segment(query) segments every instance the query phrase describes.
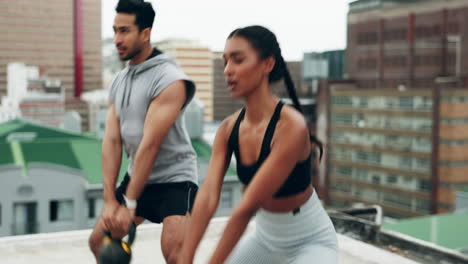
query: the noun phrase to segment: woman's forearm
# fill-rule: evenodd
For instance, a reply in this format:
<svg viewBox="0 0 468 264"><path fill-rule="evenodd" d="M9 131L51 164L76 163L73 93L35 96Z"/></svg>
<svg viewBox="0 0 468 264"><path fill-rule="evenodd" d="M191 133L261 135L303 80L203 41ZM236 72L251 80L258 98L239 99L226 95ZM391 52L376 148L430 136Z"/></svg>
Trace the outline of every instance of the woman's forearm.
<svg viewBox="0 0 468 264"><path fill-rule="evenodd" d="M254 214L253 212L249 212L238 210L236 210L232 215L226 226L221 238L215 251L209 262L211 264L219 264L224 263L227 258L230 254L235 246L238 242L245 231L248 224L250 220Z"/></svg>
<svg viewBox="0 0 468 264"><path fill-rule="evenodd" d="M184 259L188 262L179 262L182 263L192 263L197 248L206 230L208 225L218 206L219 196L211 195L202 188L196 198L194 206L191 217L189 228L186 233L181 254L183 259Z"/></svg>

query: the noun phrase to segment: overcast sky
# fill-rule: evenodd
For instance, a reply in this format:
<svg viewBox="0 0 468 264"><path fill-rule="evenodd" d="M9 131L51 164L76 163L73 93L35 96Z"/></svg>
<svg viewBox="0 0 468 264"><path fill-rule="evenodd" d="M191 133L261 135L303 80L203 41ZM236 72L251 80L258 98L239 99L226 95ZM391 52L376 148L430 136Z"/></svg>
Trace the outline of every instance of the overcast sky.
<svg viewBox="0 0 468 264"><path fill-rule="evenodd" d="M348 4L353 0L237 0L151 0L156 11L156 16L152 34L152 41L157 41L172 37L181 38L195 39L215 51L223 51L226 36L235 28L254 24L266 26L276 34L283 52L284 57L288 60L302 60L302 52L317 51L322 51L345 48L346 42L346 16L348 9ZM102 0L102 34L104 38L113 36L112 26L115 13L114 9L118 0Z"/></svg>

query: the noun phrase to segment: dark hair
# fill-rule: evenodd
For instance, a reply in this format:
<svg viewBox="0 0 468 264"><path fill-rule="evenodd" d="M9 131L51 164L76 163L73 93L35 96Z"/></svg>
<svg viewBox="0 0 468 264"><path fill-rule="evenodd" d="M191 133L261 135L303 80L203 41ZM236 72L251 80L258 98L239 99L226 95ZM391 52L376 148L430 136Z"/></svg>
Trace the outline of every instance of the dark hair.
<svg viewBox="0 0 468 264"><path fill-rule="evenodd" d="M140 32L146 28L152 28L155 16L155 12L153 8L151 3L140 0L119 0L119 1L115 9L116 13L120 13L135 14L135 23L138 27Z"/></svg>
<svg viewBox="0 0 468 264"><path fill-rule="evenodd" d="M281 52L280 46L274 33L262 26L256 25L236 29L229 34L228 39L236 36L245 38L252 46L256 50L257 50L261 59L265 59L271 57L275 58L275 64L269 76L269 82L272 83L284 79L288 94L292 101L294 106L299 112L303 113L302 108L297 96L292 79ZM323 154L323 143L314 135L310 134L310 140L319 147L320 154L319 159L321 159Z"/></svg>

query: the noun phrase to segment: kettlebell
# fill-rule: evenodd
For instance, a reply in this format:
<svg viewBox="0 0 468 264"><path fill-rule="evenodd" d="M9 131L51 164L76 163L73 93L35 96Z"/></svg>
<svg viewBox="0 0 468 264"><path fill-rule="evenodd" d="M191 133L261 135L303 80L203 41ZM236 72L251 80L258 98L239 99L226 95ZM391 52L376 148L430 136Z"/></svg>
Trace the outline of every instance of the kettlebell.
<svg viewBox="0 0 468 264"><path fill-rule="evenodd" d="M130 226L128 236L127 243L121 239L113 239L110 232L104 230L104 235L101 248L99 254L100 264L129 264L132 256L131 246L135 238L136 230L136 226L133 222Z"/></svg>

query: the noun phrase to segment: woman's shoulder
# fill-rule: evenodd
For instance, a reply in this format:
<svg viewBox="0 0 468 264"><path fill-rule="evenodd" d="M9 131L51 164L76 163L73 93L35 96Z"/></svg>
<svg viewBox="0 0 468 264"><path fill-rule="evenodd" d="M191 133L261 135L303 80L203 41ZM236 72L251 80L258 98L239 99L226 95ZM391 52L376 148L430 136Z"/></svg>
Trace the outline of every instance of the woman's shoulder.
<svg viewBox="0 0 468 264"><path fill-rule="evenodd" d="M282 109L280 114L280 118L278 124L278 128L301 130L308 131L307 123L303 115L303 114L298 111L293 107L289 105L285 104Z"/></svg>
<svg viewBox="0 0 468 264"><path fill-rule="evenodd" d="M223 133L228 136L230 135L238 117L242 109L239 109L239 110L230 115L223 120L220 125L218 129L218 133Z"/></svg>
<svg viewBox="0 0 468 264"><path fill-rule="evenodd" d="M275 141L276 142L284 142L290 146L298 146L305 151L301 155L300 161L307 157L310 152L309 136L310 134L306 121L303 115L293 107L285 104L281 112L280 118L277 124L273 140L273 144L276 145Z"/></svg>

